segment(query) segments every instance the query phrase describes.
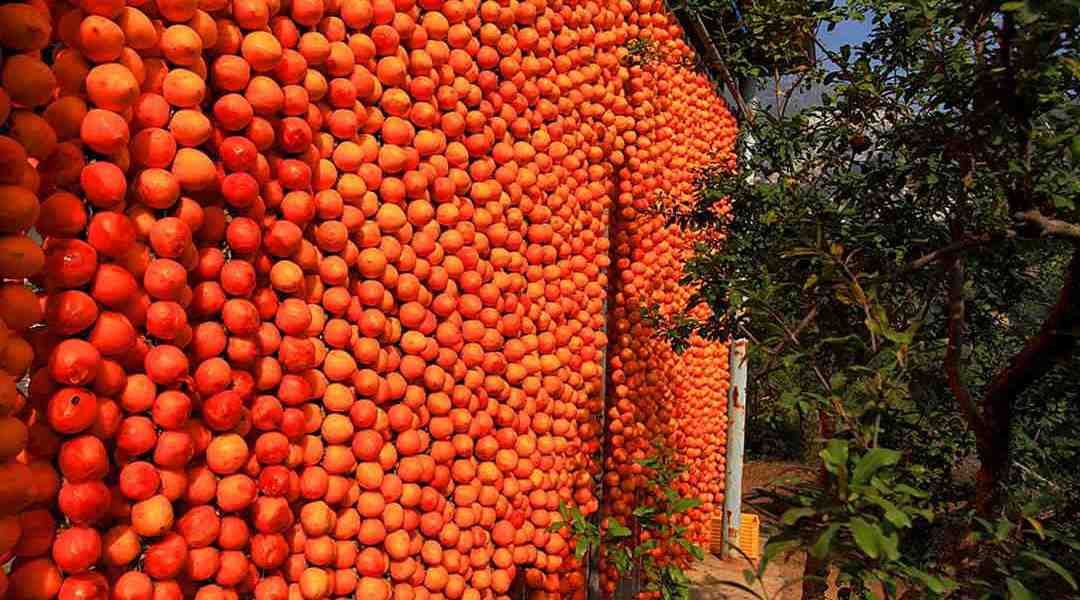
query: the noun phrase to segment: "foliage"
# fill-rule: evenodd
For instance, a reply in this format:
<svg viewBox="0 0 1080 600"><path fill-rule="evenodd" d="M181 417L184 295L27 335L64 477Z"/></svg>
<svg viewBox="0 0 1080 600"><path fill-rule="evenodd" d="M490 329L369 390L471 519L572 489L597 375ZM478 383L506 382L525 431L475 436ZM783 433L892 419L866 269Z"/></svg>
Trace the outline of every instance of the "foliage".
<svg viewBox="0 0 1080 600"><path fill-rule="evenodd" d="M1004 598L1022 600L1039 597L1031 590L1060 589L1071 596L1080 591L1073 571L1054 560L1047 548L1080 553L1080 542L1061 530L1049 529L1037 518L1038 504L1030 504L1021 511L1015 521L1004 517L991 521L975 517L977 526L970 535L969 544L988 557L987 566L994 579L974 578L968 583L984 598ZM1005 591L1000 589L998 580L1005 580Z"/></svg>
<svg viewBox="0 0 1080 600"><path fill-rule="evenodd" d="M833 438L819 454L827 474L824 483L797 480L757 493L750 502L762 514L773 516L779 524L779 530L768 542L762 559L747 579L748 585L763 577L768 563L777 557L798 549L805 549L811 557L819 559L830 557L840 566L836 585L865 597L871 589L880 589L886 598L898 597L898 590L916 587L925 590L927 597L942 597L956 586L951 580L920 570L900 552L901 533L912 528L917 521L931 522L934 514L928 508L927 493L908 484L913 478L900 463L902 456L898 451L877 447L860 454L852 452L850 443ZM743 588L738 582L727 582Z"/></svg>
<svg viewBox="0 0 1080 600"><path fill-rule="evenodd" d="M632 510L634 523L624 524L610 517L603 520L603 527L591 522L576 506L560 503L561 521L557 521L549 527L550 532L568 528L575 547L575 556L580 560L591 552L600 551L623 577L631 577L638 573L643 576L646 591L659 592L661 600L690 600L689 581L681 565L669 560L662 560L664 553L662 544L680 546L698 560L704 557L703 550L686 538L687 528L676 523L676 517L700 505L700 499L683 497L671 487L681 470L673 461L671 452L664 447L657 447L654 453L638 462L649 474L645 497L649 499Z"/></svg>
<svg viewBox="0 0 1080 600"><path fill-rule="evenodd" d="M563 519L550 524L549 531L556 532L569 527L571 537L575 542L575 559L582 560L593 549L602 547L607 544L614 544L631 535L631 531L621 524L616 519L610 518L606 519L602 529L584 515L577 506L568 505L564 502L560 502L559 512Z"/></svg>
<svg viewBox="0 0 1080 600"><path fill-rule="evenodd" d="M792 547L805 547L813 558L823 559L830 556L839 563L838 585L864 593L876 586L881 588L887 598L896 597L899 584L925 588L929 597L939 597L955 586L952 581L917 569L900 551L900 535L918 521L932 522L934 517L928 505L926 492L909 485L910 475L898 466L902 455L898 451L875 447L862 454L853 454L847 441L832 439L819 455L828 474L826 485L804 482L762 492L755 503L762 512L777 514L781 529L770 541L766 551L767 558Z"/></svg>
<svg viewBox="0 0 1080 600"><path fill-rule="evenodd" d="M808 441L825 448L822 478L812 485L778 490L788 504L814 512L780 525L808 549L833 525L837 536L816 567L837 566L843 578L865 588L866 582L896 580L939 594L946 579L955 579L955 595L1022 598L1025 580L994 566L1000 553L961 553L964 535L940 535L939 531L981 531L982 523L1015 522L1029 494L1050 498L1045 531L1077 522L1080 480L1074 472L1080 383L1076 381L1075 332L1080 330L1080 213L1080 2L983 2L948 0L743 1L739 20L726 0L689 0L680 10L704 22L721 56L718 71L742 113L738 172L702 170L694 207L668 216L685 227L724 230L724 243L702 243L684 269L684 284L697 286L687 313L665 321L651 311L647 314L674 343L693 333L708 338L749 337L754 349L751 412L760 399L818 425ZM842 487L834 451L841 443L852 460L893 448L899 453L871 491L897 505L917 507L919 517L893 524L878 503ZM866 41L832 50L812 38L813 51L799 41L808 27L830 28L849 21L868 21L872 29ZM1042 577L1032 590L1060 598L1073 593L1067 582ZM1001 540L1013 559L1030 550L1022 534ZM1047 546L1068 569L1077 558L1065 543ZM752 102L742 95L747 80L766 92L767 102ZM812 89L821 99L805 109L790 101ZM687 316L698 303L713 309L705 321ZM900 484L926 493L904 499ZM961 472L968 461L975 465L977 476Z"/></svg>
<svg viewBox="0 0 1080 600"><path fill-rule="evenodd" d="M756 493L750 502L759 513L773 516L779 527L766 546L763 558L745 574L746 582L725 581L725 585L748 591L762 600L773 600L763 583L768 563L794 550L804 549L814 558L832 557L839 567L838 587L851 597L870 598L880 591L884 598L899 597L900 590L918 589L927 598L946 598L957 589L956 581L921 569L908 553L900 553L900 534L919 523L932 524L935 520L928 493L909 484L918 480L901 461L902 453L878 447L859 456L851 454L848 443L833 439L819 455L828 475L825 485L796 479ZM1056 561L1054 555L1080 552L1080 542L1067 532L1049 527L1038 517L1043 510L1036 501L1022 508L1016 521L1003 517L990 521L971 516L976 525L964 547L985 557L991 579L975 576L965 579L965 590L980 598L1023 599L1038 597L1032 590L1059 589L1059 598L1078 592L1075 570Z"/></svg>

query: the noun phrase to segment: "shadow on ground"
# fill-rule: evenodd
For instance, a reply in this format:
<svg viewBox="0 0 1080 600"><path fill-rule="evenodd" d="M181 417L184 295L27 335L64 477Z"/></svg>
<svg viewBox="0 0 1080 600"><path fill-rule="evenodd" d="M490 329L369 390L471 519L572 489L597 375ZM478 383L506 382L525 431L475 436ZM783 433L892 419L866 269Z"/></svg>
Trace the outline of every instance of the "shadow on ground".
<svg viewBox="0 0 1080 600"><path fill-rule="evenodd" d="M798 600L801 594L801 587L796 581L801 574L802 560L791 560L782 563L770 564L764 576L765 591L761 590L761 583L756 583L750 586L757 595L736 588L724 582L731 582L746 585L744 570L755 568L744 559L724 561L712 555L706 555L705 560L696 562L686 573L691 581L691 596L693 600L748 600L766 597L770 600Z"/></svg>
<svg viewBox="0 0 1080 600"><path fill-rule="evenodd" d="M802 555L794 555L776 559L768 567L764 576L764 591L759 581L750 586L755 593L740 590L723 582L733 582L747 586L744 571L748 569L756 570L756 566L744 558L724 560L708 553L705 559L694 564L686 573L691 581L691 595L693 600L754 600L764 598L768 600L800 600L802 590L800 580L803 573L804 559ZM756 490L774 485L778 481L790 478L812 477L813 469L799 463L770 461L751 461L744 466L743 479L744 510L752 510L746 504L746 499ZM828 597L832 598L835 592L831 590Z"/></svg>

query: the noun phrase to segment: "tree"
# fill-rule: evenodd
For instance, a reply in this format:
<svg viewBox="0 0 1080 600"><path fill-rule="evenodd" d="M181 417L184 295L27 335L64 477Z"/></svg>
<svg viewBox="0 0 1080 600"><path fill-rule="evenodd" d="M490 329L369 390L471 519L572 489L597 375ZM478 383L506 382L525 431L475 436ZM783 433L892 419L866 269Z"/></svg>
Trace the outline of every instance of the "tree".
<svg viewBox="0 0 1080 600"><path fill-rule="evenodd" d="M699 286L693 302L710 305L713 316L703 323L680 316L668 331L718 337L734 334L751 338L760 355L759 381L782 371L792 401L818 418L820 439L846 439L862 452L886 444L904 448L906 434L937 425L923 420L933 410L943 425L956 420L965 427L952 446L931 442L938 449L959 458L972 443L979 467L973 492L966 502L985 523L1006 514L1018 423L1031 421L1018 410L1025 395L1037 390L1069 399L1073 419L1078 411L1075 385L1049 385L1061 364L1071 361L1080 325L1080 119L1080 3L1075 0L1012 2L965 0L865 0L801 2L762 0L743 4L742 20L735 21L728 1L698 0L677 9L706 47L703 53L741 110L740 168L736 172L702 171L696 205L669 217L687 226L724 230L724 243L703 244L686 269L686 282ZM873 28L865 42L832 50L800 32L868 18ZM774 93L769 104L748 102L737 82L747 79ZM912 478L926 475L925 448L907 447L905 463ZM792 108L792 96L819 87L822 101L804 109ZM821 576L824 563L810 560L807 572ZM993 579L988 560L980 560L985 581ZM731 211L721 214L716 205L730 200ZM820 585L808 585L810 598L820 593Z"/></svg>

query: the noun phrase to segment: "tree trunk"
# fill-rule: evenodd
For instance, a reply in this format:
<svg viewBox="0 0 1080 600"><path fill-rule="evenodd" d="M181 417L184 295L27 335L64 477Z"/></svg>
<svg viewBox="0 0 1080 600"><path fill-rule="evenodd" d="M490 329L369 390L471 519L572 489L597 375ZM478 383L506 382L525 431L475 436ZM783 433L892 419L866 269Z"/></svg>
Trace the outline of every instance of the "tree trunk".
<svg viewBox="0 0 1080 600"><path fill-rule="evenodd" d="M984 518L992 518L996 516L1004 500L1004 489L1011 460L1011 433L1008 427L1003 427L999 439L990 445L987 452L980 453L980 467L976 476L975 503L977 514Z"/></svg>
<svg viewBox="0 0 1080 600"><path fill-rule="evenodd" d="M807 552L803 575L801 600L825 600L828 588L829 562L825 559L816 559ZM816 411L818 419L818 430L820 440L827 440L835 434L835 429L831 417L822 410ZM819 486L826 490L829 484L829 474L823 462L819 464L817 476Z"/></svg>
<svg viewBox="0 0 1080 600"><path fill-rule="evenodd" d="M993 379L982 401L982 431L976 430L978 453L981 464L977 478L975 504L979 515L985 518L995 517L1002 505L1004 497L1003 491L1011 461L1011 430L1014 406L1017 399L1028 387L1050 371L1057 362L1071 354L1076 343L1075 331L1080 330L1080 246L1076 246L1065 273L1063 284L1056 302L1040 329Z"/></svg>
<svg viewBox="0 0 1080 600"><path fill-rule="evenodd" d="M824 600L828 589L828 562L817 559L807 554L803 575L801 600Z"/></svg>

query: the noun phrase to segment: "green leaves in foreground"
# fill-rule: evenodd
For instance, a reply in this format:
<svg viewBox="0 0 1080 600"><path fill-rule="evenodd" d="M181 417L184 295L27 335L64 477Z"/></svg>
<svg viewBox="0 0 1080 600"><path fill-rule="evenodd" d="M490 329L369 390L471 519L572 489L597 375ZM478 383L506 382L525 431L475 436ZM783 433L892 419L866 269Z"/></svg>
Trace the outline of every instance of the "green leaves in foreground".
<svg viewBox="0 0 1080 600"><path fill-rule="evenodd" d="M931 578L928 574L917 575L903 558L900 545L901 533L919 520L929 520L933 515L924 507L926 494L904 482L907 476L901 465L901 453L891 449L877 448L861 451L853 448L848 440L830 439L820 454L829 477L825 486L803 480L780 484L757 493L750 502L762 512L778 518L779 530L767 544L763 564L783 553L802 545L813 558L843 564L840 579L859 586L882 585L893 580L897 573L906 573L905 580ZM939 587L946 590L950 584L941 578Z"/></svg>
<svg viewBox="0 0 1080 600"><path fill-rule="evenodd" d="M662 600L689 600L689 580L679 565L671 562L659 563L653 555L658 546L658 540L681 547L695 560L704 559L704 550L685 537L687 528L677 525L674 517L700 506L702 499L681 497L672 487L672 483L681 471L669 449L658 446L655 452L638 462L648 473L649 504L642 504L632 509L633 523L624 523L613 517L604 518L602 526L598 526L599 519L587 517L575 506L560 503L559 513L562 519L551 524L548 530L554 532L569 528L576 558L580 561L594 551L602 552L605 559L624 577L630 577L638 568L645 576L645 589L660 592ZM635 529L650 533L646 542L635 534Z"/></svg>
<svg viewBox="0 0 1080 600"><path fill-rule="evenodd" d="M993 598L1070 597L1080 565L1080 551L1048 533L1055 528L1080 532L1078 410L1080 355L1067 335L1035 360L1014 360L1039 331L1065 331L1046 320L1071 281L1080 206L1080 1L864 0L829 1L783 0L689 0L684 9L702 19L730 78L741 85L723 84L740 110L737 170L724 163L702 167L691 205L667 215L673 224L705 230L680 283L695 290L685 314L643 314L673 344L692 334L708 339L750 339L750 449L822 462L820 478L770 489L763 507L779 524L772 541L793 542L840 572L840 584L854 597L867 598L869 589L906 590L931 598L961 587L965 596ZM962 533L977 525L967 511L976 505L984 515L1010 515L1012 526L993 523L979 549L960 570ZM1034 525L1018 531L1016 500L1037 495L1052 498L1039 516L1048 537L1037 541ZM984 470L981 487L956 477L958 463L971 460L1004 467ZM862 32L839 47L821 35L839 26ZM712 316L691 319L700 303ZM957 572L955 584L940 574Z"/></svg>

